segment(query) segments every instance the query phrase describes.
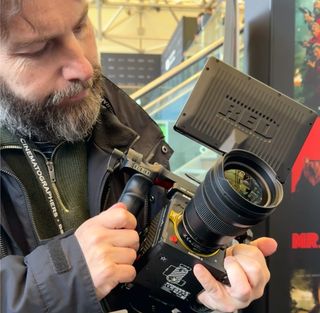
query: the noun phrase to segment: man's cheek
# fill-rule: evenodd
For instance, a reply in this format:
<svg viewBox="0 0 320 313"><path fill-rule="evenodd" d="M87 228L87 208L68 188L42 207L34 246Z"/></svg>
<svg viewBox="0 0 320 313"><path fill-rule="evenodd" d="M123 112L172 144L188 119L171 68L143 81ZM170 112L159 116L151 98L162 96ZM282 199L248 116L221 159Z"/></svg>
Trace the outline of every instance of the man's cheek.
<svg viewBox="0 0 320 313"><path fill-rule="evenodd" d="M47 98L49 93L43 85L31 78L29 80L25 81L19 81L15 86L11 87L11 89L16 96L21 99L25 101L37 103L41 103L45 101Z"/></svg>
<svg viewBox="0 0 320 313"><path fill-rule="evenodd" d="M25 99L29 101L34 101L40 98L44 88L40 82L46 76L39 74L36 65L33 64L32 60L22 57L16 57L13 63L11 63L10 70L7 71L8 77L6 78L7 84L12 91L19 97Z"/></svg>

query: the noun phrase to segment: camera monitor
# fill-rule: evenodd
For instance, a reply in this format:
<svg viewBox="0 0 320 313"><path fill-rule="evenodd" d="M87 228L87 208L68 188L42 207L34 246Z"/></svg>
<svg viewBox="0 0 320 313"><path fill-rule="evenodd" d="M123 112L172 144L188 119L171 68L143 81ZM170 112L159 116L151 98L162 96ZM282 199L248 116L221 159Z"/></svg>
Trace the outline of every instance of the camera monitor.
<svg viewBox="0 0 320 313"><path fill-rule="evenodd" d="M278 176L279 181L283 183L289 173L299 151L317 116L315 112L255 79L212 57L208 61L200 77L175 125L175 130L220 152L226 153L235 148L252 152L271 166Z"/></svg>

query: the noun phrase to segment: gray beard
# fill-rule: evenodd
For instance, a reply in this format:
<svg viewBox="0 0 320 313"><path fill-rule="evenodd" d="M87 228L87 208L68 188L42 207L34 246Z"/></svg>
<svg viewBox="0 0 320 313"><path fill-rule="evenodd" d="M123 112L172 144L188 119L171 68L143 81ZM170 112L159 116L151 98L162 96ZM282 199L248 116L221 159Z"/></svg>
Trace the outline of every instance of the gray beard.
<svg viewBox="0 0 320 313"><path fill-rule="evenodd" d="M15 135L39 141L48 141L54 143L65 141L73 142L82 140L90 134L94 125L97 121L99 115L102 96L102 76L100 68L95 68L93 79L85 84L79 81L71 82L69 87L63 90L57 91L48 96L47 100L43 102L33 102L22 99L13 93L4 82L0 83L0 126L6 128ZM87 97L81 101L77 102L71 102L63 105L59 105L64 98L76 95L85 88L89 88L89 93Z"/></svg>

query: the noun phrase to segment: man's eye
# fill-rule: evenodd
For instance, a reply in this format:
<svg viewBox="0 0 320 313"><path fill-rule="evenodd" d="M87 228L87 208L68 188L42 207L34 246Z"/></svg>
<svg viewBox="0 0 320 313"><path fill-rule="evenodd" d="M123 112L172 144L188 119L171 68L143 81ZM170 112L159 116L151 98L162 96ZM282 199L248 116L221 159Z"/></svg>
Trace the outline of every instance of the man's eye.
<svg viewBox="0 0 320 313"><path fill-rule="evenodd" d="M79 34L83 31L85 30L87 24L85 23L87 22L84 22L82 23L75 28L73 29L73 33L75 34Z"/></svg>
<svg viewBox="0 0 320 313"><path fill-rule="evenodd" d="M48 42L38 47L36 47L33 49L27 49L24 51L19 51L18 54L23 56L32 57L37 57L43 55L47 50L49 46L49 44Z"/></svg>
<svg viewBox="0 0 320 313"><path fill-rule="evenodd" d="M39 56L43 54L47 51L48 47L48 45L47 43L44 47L38 50L31 53L32 55Z"/></svg>

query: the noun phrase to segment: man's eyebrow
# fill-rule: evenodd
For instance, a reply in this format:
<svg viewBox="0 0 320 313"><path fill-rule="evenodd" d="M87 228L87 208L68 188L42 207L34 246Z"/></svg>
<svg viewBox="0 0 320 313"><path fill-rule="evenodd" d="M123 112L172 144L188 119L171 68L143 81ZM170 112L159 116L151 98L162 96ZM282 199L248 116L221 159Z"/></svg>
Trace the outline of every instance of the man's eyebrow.
<svg viewBox="0 0 320 313"><path fill-rule="evenodd" d="M89 4L87 3L79 19L78 20L75 24L73 28L73 29L82 24L87 17L88 15L89 8Z"/></svg>
<svg viewBox="0 0 320 313"><path fill-rule="evenodd" d="M59 35L55 34L52 34L54 35L44 36L40 36L34 39L29 40L25 41L18 42L13 44L12 46L12 50L26 48L32 45L41 43L49 41L57 37ZM87 18L89 7L89 5L87 4L82 13L80 17L77 21L72 28L72 29L76 28L83 23L86 18Z"/></svg>

